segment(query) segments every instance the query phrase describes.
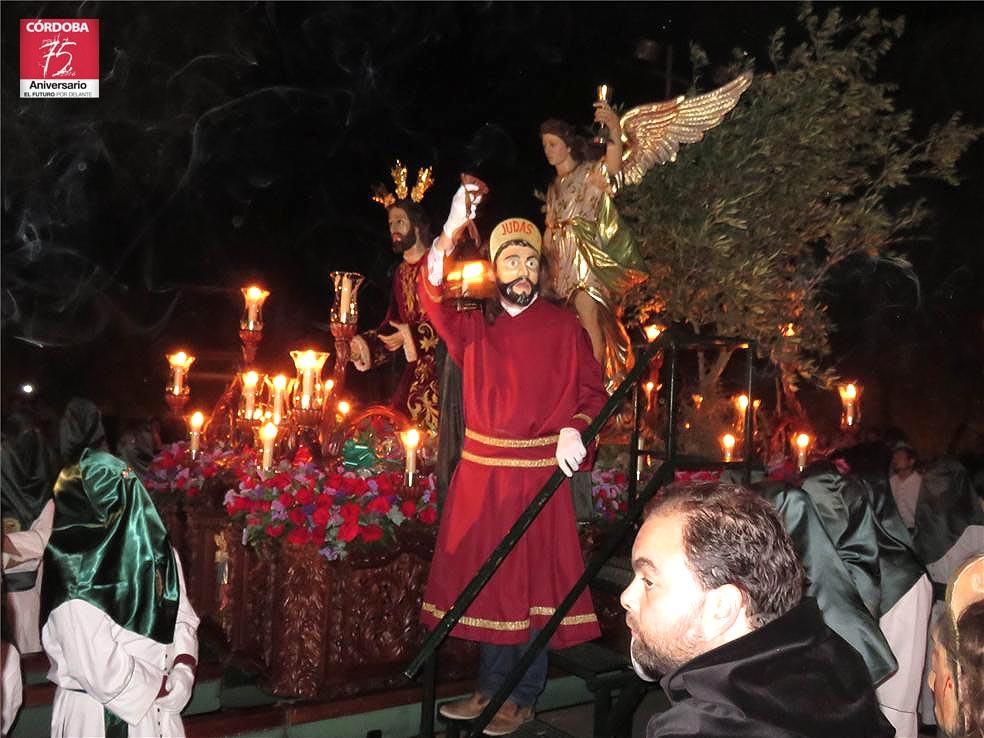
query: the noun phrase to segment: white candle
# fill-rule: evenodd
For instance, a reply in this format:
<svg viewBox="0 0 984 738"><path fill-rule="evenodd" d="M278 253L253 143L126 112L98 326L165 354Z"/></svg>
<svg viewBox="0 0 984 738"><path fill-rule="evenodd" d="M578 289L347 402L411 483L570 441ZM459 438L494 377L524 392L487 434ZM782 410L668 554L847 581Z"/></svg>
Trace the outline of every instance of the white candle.
<svg viewBox="0 0 984 738"><path fill-rule="evenodd" d="M347 323L351 299L352 285L350 276L343 276L340 294L340 314L339 318L342 323Z"/></svg>
<svg viewBox="0 0 984 738"><path fill-rule="evenodd" d="M732 462L733 458L733 453L736 443L736 438L733 434L727 433L722 436L720 441L723 453L723 458L724 462Z"/></svg>
<svg viewBox="0 0 984 738"><path fill-rule="evenodd" d="M420 439L419 430L412 428L401 434L403 439L406 453L405 468L406 476L408 484L412 483L413 477L416 471L416 454Z"/></svg>
<svg viewBox="0 0 984 738"><path fill-rule="evenodd" d="M287 382L285 375L277 375L273 381L274 394L273 411L272 417L273 423L279 425L283 417L284 395Z"/></svg>
<svg viewBox="0 0 984 738"><path fill-rule="evenodd" d="M190 451L192 459L196 457L199 450L201 432L204 422L204 415L199 410L192 414L189 420Z"/></svg>
<svg viewBox="0 0 984 738"><path fill-rule="evenodd" d="M175 366L173 370L173 395L179 395L182 393L183 385L183 381L185 370L181 367Z"/></svg>
<svg viewBox="0 0 984 738"><path fill-rule="evenodd" d="M261 430L260 434L263 446L262 467L265 470L269 470L272 466L274 441L277 435L277 426L272 423L267 423Z"/></svg>
<svg viewBox="0 0 984 738"><path fill-rule="evenodd" d="M807 453L811 440L810 436L805 433L799 433L795 439L795 443L797 450L797 465L798 471L802 472L806 465L807 457Z"/></svg>
<svg viewBox="0 0 984 738"><path fill-rule="evenodd" d="M247 419L252 419L254 414L255 402L255 392L259 377L256 371L251 371L243 374L244 417Z"/></svg>
<svg viewBox="0 0 984 738"><path fill-rule="evenodd" d="M314 383L314 371L313 367L307 366L303 369L302 378L302 388L301 405L302 409L310 409Z"/></svg>

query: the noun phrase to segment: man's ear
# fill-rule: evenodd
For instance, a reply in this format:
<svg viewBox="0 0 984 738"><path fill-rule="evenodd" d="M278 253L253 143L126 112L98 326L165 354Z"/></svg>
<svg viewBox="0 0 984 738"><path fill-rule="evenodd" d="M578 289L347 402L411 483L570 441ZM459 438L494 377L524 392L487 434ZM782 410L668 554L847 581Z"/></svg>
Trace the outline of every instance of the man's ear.
<svg viewBox="0 0 984 738"><path fill-rule="evenodd" d="M707 592L702 613L702 626L704 638L709 641L714 641L730 631L737 625L743 630L747 630L747 624L744 595L735 585L725 584Z"/></svg>

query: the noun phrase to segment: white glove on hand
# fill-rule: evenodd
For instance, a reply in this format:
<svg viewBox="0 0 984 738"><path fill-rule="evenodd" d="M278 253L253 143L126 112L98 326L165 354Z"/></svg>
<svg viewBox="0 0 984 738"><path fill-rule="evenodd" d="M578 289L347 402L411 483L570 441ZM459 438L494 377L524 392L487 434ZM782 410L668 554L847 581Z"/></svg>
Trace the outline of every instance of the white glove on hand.
<svg viewBox="0 0 984 738"><path fill-rule="evenodd" d="M166 682L168 693L156 700L155 705L161 709L172 712L181 712L189 702L192 695L195 679L194 673L188 664L178 663L169 673Z"/></svg>
<svg viewBox="0 0 984 738"><path fill-rule="evenodd" d="M479 189L478 185L472 184L460 185L453 198L450 211L447 219L443 227L443 233L449 238L453 238L454 234L470 220L474 220L477 210L477 205L481 202L482 196L475 194ZM467 204L466 200L471 200Z"/></svg>
<svg viewBox="0 0 984 738"><path fill-rule="evenodd" d="M560 430L556 453L556 459L560 468L567 477L572 477L586 457L586 449L582 441L580 432L573 428L567 427Z"/></svg>

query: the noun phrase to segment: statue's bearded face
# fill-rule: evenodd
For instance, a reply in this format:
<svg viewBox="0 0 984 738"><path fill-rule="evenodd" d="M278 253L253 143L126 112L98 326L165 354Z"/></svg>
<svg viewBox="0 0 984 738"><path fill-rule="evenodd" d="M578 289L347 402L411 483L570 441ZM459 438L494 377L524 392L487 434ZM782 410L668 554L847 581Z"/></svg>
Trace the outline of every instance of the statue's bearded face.
<svg viewBox="0 0 984 738"><path fill-rule="evenodd" d="M495 269L498 290L504 299L516 306L523 307L531 303L539 290L540 255L536 250L522 242L515 242L505 246L496 256Z"/></svg>
<svg viewBox="0 0 984 738"><path fill-rule="evenodd" d="M388 212L388 221L393 251L397 254L402 254L415 245L417 238L416 230L407 212L397 207L391 207Z"/></svg>

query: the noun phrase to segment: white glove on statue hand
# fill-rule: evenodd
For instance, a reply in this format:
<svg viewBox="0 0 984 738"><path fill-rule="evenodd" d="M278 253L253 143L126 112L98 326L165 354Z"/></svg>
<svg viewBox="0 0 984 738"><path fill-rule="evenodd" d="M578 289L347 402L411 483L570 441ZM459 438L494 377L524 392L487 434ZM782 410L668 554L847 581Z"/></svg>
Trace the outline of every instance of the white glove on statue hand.
<svg viewBox="0 0 984 738"><path fill-rule="evenodd" d="M470 220L474 220L477 210L477 205L481 202L482 196L475 194L479 189L478 185L472 184L460 185L453 198L450 211L447 219L443 227L443 233L449 238L453 238L454 234Z"/></svg>
<svg viewBox="0 0 984 738"><path fill-rule="evenodd" d="M189 702L192 695L195 679L194 673L188 664L180 663L173 667L166 680L166 686L168 693L156 700L155 705L161 709L172 712L181 712Z"/></svg>
<svg viewBox="0 0 984 738"><path fill-rule="evenodd" d="M573 428L568 427L560 430L556 453L556 459L560 468L567 477L572 477L586 457L586 449L582 441L580 432Z"/></svg>

